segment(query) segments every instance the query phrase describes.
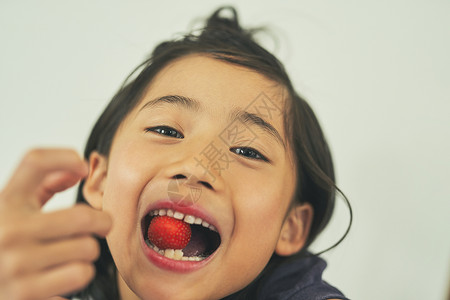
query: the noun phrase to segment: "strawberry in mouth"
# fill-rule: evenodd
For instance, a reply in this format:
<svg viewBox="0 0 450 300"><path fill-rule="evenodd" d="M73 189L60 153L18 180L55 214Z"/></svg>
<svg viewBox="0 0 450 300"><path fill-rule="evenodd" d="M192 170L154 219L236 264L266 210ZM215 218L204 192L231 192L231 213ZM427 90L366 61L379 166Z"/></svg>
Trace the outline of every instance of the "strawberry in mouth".
<svg viewBox="0 0 450 300"><path fill-rule="evenodd" d="M152 219L148 228L147 236L150 243L162 250L170 249L174 249L179 250L185 248L189 242L191 237L192 232L190 227L188 223L182 221L168 216L157 216Z"/></svg>
<svg viewBox="0 0 450 300"><path fill-rule="evenodd" d="M201 261L205 259L215 252L220 245L221 240L216 228L200 218L175 211L171 209L158 209L152 211L143 218L142 225L142 231L145 242L148 247L152 249L160 255L170 259L184 261Z"/></svg>

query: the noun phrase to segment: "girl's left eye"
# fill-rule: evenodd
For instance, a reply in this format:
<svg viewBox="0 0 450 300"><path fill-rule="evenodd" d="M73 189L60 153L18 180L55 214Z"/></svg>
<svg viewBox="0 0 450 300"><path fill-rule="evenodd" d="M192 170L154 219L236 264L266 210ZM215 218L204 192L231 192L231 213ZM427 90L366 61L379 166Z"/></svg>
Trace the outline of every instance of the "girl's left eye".
<svg viewBox="0 0 450 300"><path fill-rule="evenodd" d="M159 126L155 127L147 128L144 130L147 132L155 132L161 135L180 139L184 138L184 136L176 130L174 128L167 126Z"/></svg>
<svg viewBox="0 0 450 300"><path fill-rule="evenodd" d="M252 148L246 147L233 147L235 148L231 148L230 151L236 154L249 158L249 159L260 160L267 162L269 162L269 161L266 157L256 150Z"/></svg>

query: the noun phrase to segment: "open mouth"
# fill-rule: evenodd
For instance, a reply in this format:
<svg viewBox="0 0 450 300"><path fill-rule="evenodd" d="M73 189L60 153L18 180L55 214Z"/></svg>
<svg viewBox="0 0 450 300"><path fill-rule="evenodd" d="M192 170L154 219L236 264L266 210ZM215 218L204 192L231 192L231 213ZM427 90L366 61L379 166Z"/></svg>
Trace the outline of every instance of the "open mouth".
<svg viewBox="0 0 450 300"><path fill-rule="evenodd" d="M152 249L157 253L170 259L184 261L201 261L207 258L217 250L221 242L221 238L215 227L198 217L181 213L171 209L158 209L152 211L144 217L141 223L143 238L148 247ZM182 234L185 243L180 246L174 246L173 239L177 238ZM186 234L173 231L173 226L184 228ZM187 232L189 232L189 236L186 238Z"/></svg>

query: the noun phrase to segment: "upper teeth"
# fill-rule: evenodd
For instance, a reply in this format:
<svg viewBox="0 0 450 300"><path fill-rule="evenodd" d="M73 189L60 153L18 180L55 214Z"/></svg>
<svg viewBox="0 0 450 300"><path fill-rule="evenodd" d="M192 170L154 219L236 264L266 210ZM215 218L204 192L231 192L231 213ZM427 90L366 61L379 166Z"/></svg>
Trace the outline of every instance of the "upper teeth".
<svg viewBox="0 0 450 300"><path fill-rule="evenodd" d="M180 212L172 210L173 209L161 209L157 210L151 211L150 215L153 216L167 216L172 217L179 220L182 220L187 223L190 224L202 225L204 227L214 231L218 230L212 225L201 219L201 218L186 214L186 215Z"/></svg>

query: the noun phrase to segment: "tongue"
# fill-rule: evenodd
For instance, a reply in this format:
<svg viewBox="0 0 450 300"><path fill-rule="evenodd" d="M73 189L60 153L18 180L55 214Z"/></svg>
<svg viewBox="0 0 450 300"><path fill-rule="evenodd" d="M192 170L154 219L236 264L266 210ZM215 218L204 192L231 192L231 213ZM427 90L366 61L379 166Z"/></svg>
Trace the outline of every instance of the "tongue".
<svg viewBox="0 0 450 300"><path fill-rule="evenodd" d="M206 252L207 246L205 240L203 236L202 230L203 229L198 226L191 226L191 229L192 233L191 238L188 244L183 250L184 257L185 256L200 256Z"/></svg>

